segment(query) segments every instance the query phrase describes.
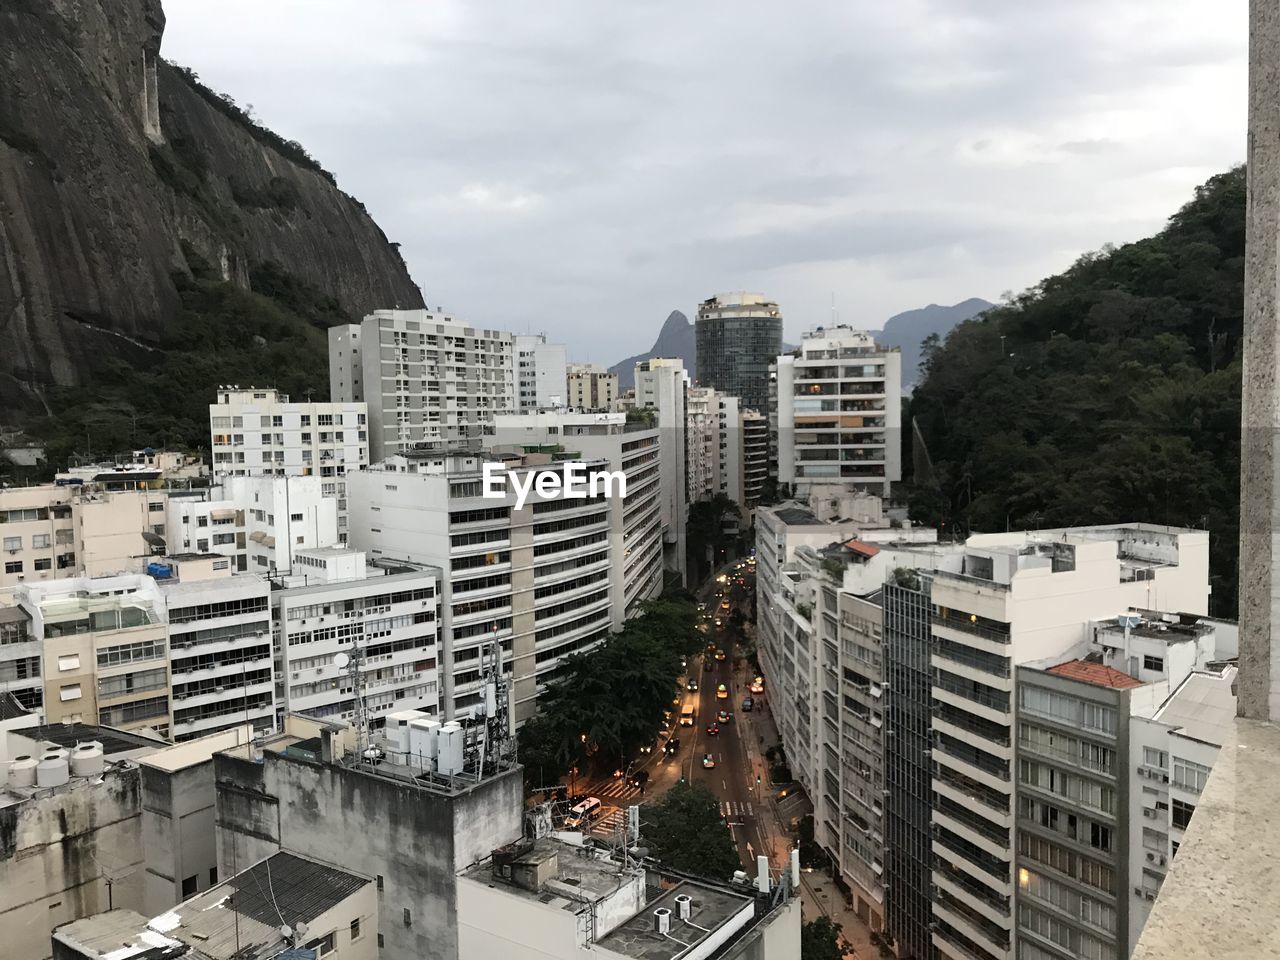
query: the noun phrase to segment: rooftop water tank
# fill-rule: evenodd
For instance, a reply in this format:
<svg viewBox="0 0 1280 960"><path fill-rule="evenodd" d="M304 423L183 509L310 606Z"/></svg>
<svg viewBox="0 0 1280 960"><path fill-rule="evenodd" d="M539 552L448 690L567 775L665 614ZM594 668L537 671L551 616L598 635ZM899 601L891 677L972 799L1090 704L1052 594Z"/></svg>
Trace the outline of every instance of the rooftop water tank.
<svg viewBox="0 0 1280 960"><path fill-rule="evenodd" d="M65 751L50 751L39 762L36 769L36 783L38 787L54 787L65 784L69 781L69 763Z"/></svg>
<svg viewBox="0 0 1280 960"><path fill-rule="evenodd" d="M440 727L438 734L438 739L436 769L441 775L453 775L461 773L463 769L464 741L464 732L461 726L455 722L449 722Z"/></svg>
<svg viewBox="0 0 1280 960"><path fill-rule="evenodd" d="M36 772L38 761L30 755L20 755L12 762L9 772L9 785L16 787L30 787L35 784Z"/></svg>
<svg viewBox="0 0 1280 960"><path fill-rule="evenodd" d="M94 777L101 776L105 768L104 751L99 743L80 744L72 754L70 760L70 770L72 775L79 777Z"/></svg>

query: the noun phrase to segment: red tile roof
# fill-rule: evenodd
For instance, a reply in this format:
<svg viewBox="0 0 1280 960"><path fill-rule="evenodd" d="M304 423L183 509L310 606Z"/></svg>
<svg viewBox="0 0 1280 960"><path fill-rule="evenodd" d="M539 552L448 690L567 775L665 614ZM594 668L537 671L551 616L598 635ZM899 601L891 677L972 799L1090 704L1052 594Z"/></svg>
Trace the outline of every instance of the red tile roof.
<svg viewBox="0 0 1280 960"><path fill-rule="evenodd" d="M862 542L856 539L852 539L844 543L845 547L861 555L869 558L876 555L881 551L876 547Z"/></svg>
<svg viewBox="0 0 1280 960"><path fill-rule="evenodd" d="M1114 689L1130 689L1143 686L1143 683L1122 672L1101 664L1080 660L1074 660L1049 668L1047 672L1055 675Z"/></svg>

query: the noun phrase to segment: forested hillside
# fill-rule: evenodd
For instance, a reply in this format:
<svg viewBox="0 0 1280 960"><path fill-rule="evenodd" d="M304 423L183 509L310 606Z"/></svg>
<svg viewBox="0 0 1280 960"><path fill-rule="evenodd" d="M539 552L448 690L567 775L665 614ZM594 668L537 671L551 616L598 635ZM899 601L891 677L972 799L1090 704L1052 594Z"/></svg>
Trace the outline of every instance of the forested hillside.
<svg viewBox="0 0 1280 960"><path fill-rule="evenodd" d="M954 329L943 343L928 342L921 363L921 378L908 409L917 429L912 451L913 513L957 533L1131 520L1209 528L1212 535L1213 614L1234 615L1236 605L1245 185L1242 166L1208 180L1156 237L1082 256L1071 268Z"/></svg>

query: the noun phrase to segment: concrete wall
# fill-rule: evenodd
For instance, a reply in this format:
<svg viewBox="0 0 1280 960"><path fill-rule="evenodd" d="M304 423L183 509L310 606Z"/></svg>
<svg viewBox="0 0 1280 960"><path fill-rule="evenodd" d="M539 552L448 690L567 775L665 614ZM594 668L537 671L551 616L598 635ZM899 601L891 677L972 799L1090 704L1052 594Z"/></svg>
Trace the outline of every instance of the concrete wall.
<svg viewBox="0 0 1280 960"><path fill-rule="evenodd" d="M136 767L109 769L100 783L80 778L41 798L25 800L0 809L0 945L0 956L17 960L40 960L51 956L51 932L56 926L115 907L142 910L142 858L139 772Z"/></svg>
<svg viewBox="0 0 1280 960"><path fill-rule="evenodd" d="M213 763L211 758L204 762L178 771L168 772L144 766L141 772L142 800L142 844L146 853L143 910L148 916L158 915L182 900L214 885L219 875L215 841L215 795L213 785ZM183 895L183 879L196 877L196 888Z"/></svg>
<svg viewBox="0 0 1280 960"><path fill-rule="evenodd" d="M456 960L458 953L456 873L521 835L523 805L521 772L518 768L459 795L447 797L394 780L340 767L292 760L267 751L260 764L224 753L215 757L218 798L219 857L222 873L230 875L235 858L240 868L280 848L368 876L381 878L380 921L387 956L432 960Z"/></svg>

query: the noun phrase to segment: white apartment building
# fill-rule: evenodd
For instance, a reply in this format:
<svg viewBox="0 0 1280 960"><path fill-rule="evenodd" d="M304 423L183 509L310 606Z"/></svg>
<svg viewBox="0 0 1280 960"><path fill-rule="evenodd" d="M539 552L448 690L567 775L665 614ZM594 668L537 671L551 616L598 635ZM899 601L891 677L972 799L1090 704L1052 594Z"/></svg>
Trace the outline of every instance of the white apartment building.
<svg viewBox="0 0 1280 960"><path fill-rule="evenodd" d="M511 449L528 453L552 451L581 460L606 463L608 469L624 473L627 479L627 495L608 499L612 564L610 568L612 623L614 630L620 629L625 619L637 612L639 603L660 596L662 586L661 435L658 429L627 421L623 413L581 413L559 412L494 418L493 450Z"/></svg>
<svg viewBox="0 0 1280 960"><path fill-rule="evenodd" d="M713 388L689 387L687 394L686 435L686 497L689 504L710 499L720 491L720 475L721 471L720 452L721 437L720 396Z"/></svg>
<svg viewBox="0 0 1280 960"><path fill-rule="evenodd" d="M290 402L288 396L271 389L220 387L214 404L210 405L211 446L214 478L271 476L282 477L320 477L324 494L338 501L340 539L346 539L345 474L363 469L369 462L370 447L367 408L361 401Z"/></svg>
<svg viewBox="0 0 1280 960"><path fill-rule="evenodd" d="M82 577L22 584L15 589L15 602L30 618L30 635L41 643L44 715L47 724L69 721L132 729L149 728L167 737L171 720L167 629L163 596L153 577L137 574L108 577Z"/></svg>
<svg viewBox="0 0 1280 960"><path fill-rule="evenodd" d="M688 514L688 471L686 447L687 438L689 375L679 358L654 358L636 363L635 374L634 409L653 411L662 439L662 505L665 534L664 565L678 574L683 582L686 571L686 526Z"/></svg>
<svg viewBox="0 0 1280 960"><path fill-rule="evenodd" d="M279 671L278 696L280 713L355 722L358 703L354 677L358 672L367 726L374 730L384 727L387 714L402 710L419 710L436 715L439 711L439 658L441 651L439 628L439 569L406 563L368 562L362 550L333 547L298 551L292 574L276 579L271 597ZM351 658L345 668L334 661L339 653Z"/></svg>
<svg viewBox="0 0 1280 960"><path fill-rule="evenodd" d="M494 415L517 410L514 340L509 332L472 328L439 311L417 310L378 310L359 324L329 328L329 343L332 397L339 401L365 401L368 407L371 460L378 461L424 447L477 444Z"/></svg>
<svg viewBox="0 0 1280 960"><path fill-rule="evenodd" d="M166 533L166 492L148 488L106 491L93 484L65 483L0 489L0 588L78 576L99 576L140 570L153 553L163 552L163 538Z"/></svg>
<svg viewBox="0 0 1280 960"><path fill-rule="evenodd" d="M567 404L571 409L585 411L603 411L612 409L619 396L619 379L617 374L611 373L598 364L586 364L570 363L567 367Z"/></svg>
<svg viewBox="0 0 1280 960"><path fill-rule="evenodd" d="M1193 670L1207 658L1205 643L1144 653L1138 643L1108 643L1098 624L1119 610L1177 608L1202 616L1208 601L1208 536L1201 532L1137 524L974 536L964 545L922 543L917 531L889 526L853 498L845 502L818 487L813 500L825 516L794 503L757 511L758 646L775 718L793 769L814 801L816 838L831 854L855 893L858 910L874 928L894 913L884 871L901 879L913 871L880 856L886 845L910 846L913 828L930 854L921 861L932 885L917 939L894 929L899 940L932 942L942 957L957 960L1017 957L1060 958L1042 934L1103 952L1125 941L1124 887L1110 889L1114 939L1080 937L1045 919L1033 899L1014 901L1026 870L1036 876L1042 843L1016 839L1019 779L1041 780L1041 766L1019 768L1027 726L1014 712L1034 705L1014 684L1023 666L1079 660L1095 648L1100 670L1132 669L1134 687L1153 686L1138 703L1149 717L1170 689L1169 672ZM903 626L899 602L895 608L896 627L929 661L919 690L887 689L885 593L900 595L899 570L914 583L904 592L925 597L927 615L915 629ZM887 734L881 700L914 697L927 728L923 791L877 770L877 749L887 771L902 772L903 743L915 735L903 725ZM890 805L916 794L924 796L920 823L899 821L893 838L874 788L882 776ZM1057 897L1051 884L1032 879L1035 889ZM911 712L898 707L891 722L901 725ZM1055 676L1050 683L1065 684L1077 678ZM1069 863L1085 868L1077 852Z"/></svg>
<svg viewBox="0 0 1280 960"><path fill-rule="evenodd" d="M347 518L338 512L345 507L345 499L337 499L329 489L336 483L314 476L295 477L225 477L219 485L202 490L176 491L168 498L166 514L172 552L217 553L232 559L234 572L266 574L290 570L297 550L340 544L340 526Z"/></svg>
<svg viewBox="0 0 1280 960"><path fill-rule="evenodd" d="M933 576L932 668L934 793L950 803L932 809L935 886L933 941L944 958L1011 958L1021 937L1014 909L1013 839L1015 766L1014 668L1067 655L1087 640L1088 624L1132 607L1208 612L1208 533L1142 524L1132 524L1022 533L973 535L967 542L960 571L936 571Z"/></svg>
<svg viewBox="0 0 1280 960"><path fill-rule="evenodd" d="M901 479L901 354L897 350L880 348L869 334L843 325L806 332L796 355L778 356L773 387L776 392L777 467L779 483L790 484L801 497L812 483L842 482L886 497L892 483Z"/></svg>
<svg viewBox="0 0 1280 960"><path fill-rule="evenodd" d="M519 723L533 714L540 683L569 654L589 649L607 638L613 622L613 508L602 495L585 499L544 498L532 492L522 509L516 509L514 492L501 499L483 497L482 464L492 459L522 474L563 470L548 454L525 456L423 451L411 457L395 457L353 478L353 544L374 558L426 564L441 567L441 710L446 719L468 715L482 695L481 647L498 641L510 679L514 717ZM604 469L599 461L588 469Z"/></svg>
<svg viewBox="0 0 1280 960"><path fill-rule="evenodd" d="M545 334L532 335L515 335L514 342L516 393L519 411L530 411L560 408L566 406L567 394L567 374L566 351L564 345L548 344Z"/></svg>
<svg viewBox="0 0 1280 960"><path fill-rule="evenodd" d="M261 576L233 574L231 561L223 555L208 552L172 555L152 566L164 601L169 634L169 673L173 715L172 738L176 743L247 725L260 732L274 729L276 715L274 699L275 683L269 582Z"/></svg>
<svg viewBox="0 0 1280 960"><path fill-rule="evenodd" d="M29 614L19 607L0 605L0 698L11 695L27 710L39 713L43 711L42 641L32 634Z"/></svg>

